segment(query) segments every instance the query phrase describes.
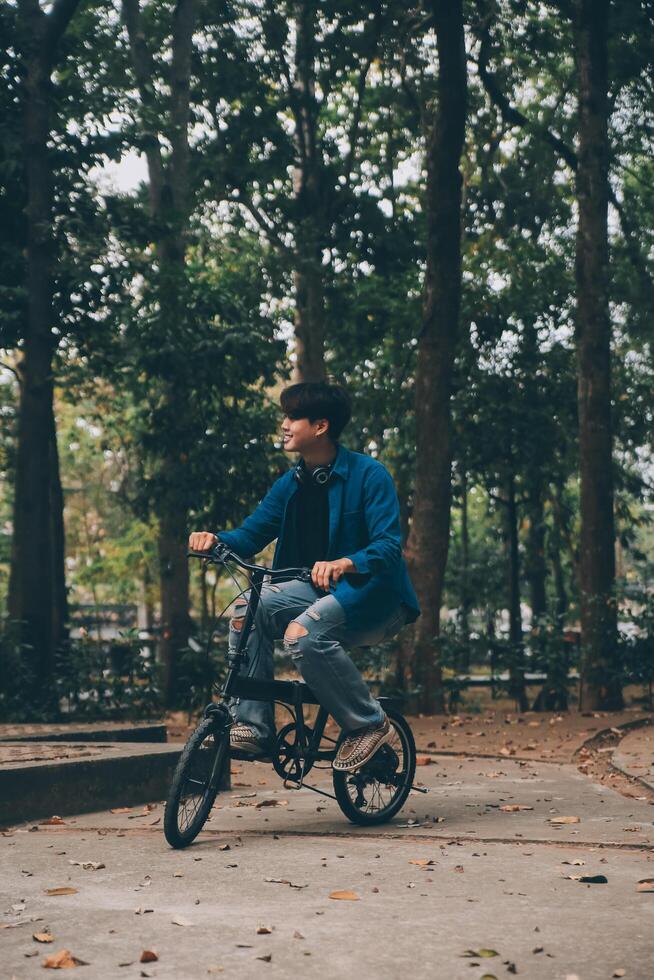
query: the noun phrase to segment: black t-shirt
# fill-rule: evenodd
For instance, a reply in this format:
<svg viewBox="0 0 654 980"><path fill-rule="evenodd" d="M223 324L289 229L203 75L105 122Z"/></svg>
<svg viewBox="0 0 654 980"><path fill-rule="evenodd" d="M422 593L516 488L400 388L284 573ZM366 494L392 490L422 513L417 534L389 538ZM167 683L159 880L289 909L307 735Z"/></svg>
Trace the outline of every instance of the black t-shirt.
<svg viewBox="0 0 654 980"><path fill-rule="evenodd" d="M306 479L298 488L289 505L291 509L289 528L294 546L294 565L311 568L316 561L326 560L329 537L329 513L328 488L326 484L321 486L314 484L307 473Z"/></svg>

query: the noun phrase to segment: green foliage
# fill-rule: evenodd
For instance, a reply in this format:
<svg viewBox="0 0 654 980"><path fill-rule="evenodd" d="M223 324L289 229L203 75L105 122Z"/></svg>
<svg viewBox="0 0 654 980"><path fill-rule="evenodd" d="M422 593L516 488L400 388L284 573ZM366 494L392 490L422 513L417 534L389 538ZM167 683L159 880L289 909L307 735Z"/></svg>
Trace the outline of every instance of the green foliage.
<svg viewBox="0 0 654 980"><path fill-rule="evenodd" d="M124 718L151 717L161 712L161 694L158 682L158 670L151 651L144 647L137 629L120 632L118 638L109 642L96 640L90 633L69 642L65 650L61 651L57 667L56 686L59 708L65 717L77 719Z"/></svg>

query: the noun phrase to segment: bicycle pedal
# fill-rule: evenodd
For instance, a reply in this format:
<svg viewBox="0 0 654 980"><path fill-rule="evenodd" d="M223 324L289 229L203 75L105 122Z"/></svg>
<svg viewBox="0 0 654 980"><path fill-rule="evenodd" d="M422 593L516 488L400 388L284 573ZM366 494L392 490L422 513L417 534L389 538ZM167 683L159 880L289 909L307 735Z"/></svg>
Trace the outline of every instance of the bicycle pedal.
<svg viewBox="0 0 654 980"><path fill-rule="evenodd" d="M284 779L283 784L283 788L290 790L299 790L303 788L302 782L298 782L295 780Z"/></svg>

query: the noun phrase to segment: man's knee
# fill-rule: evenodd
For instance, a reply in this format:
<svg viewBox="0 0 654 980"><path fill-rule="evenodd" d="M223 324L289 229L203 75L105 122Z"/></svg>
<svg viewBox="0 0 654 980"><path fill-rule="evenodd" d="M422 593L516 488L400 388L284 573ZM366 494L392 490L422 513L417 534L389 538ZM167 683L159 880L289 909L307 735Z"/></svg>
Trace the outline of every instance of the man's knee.
<svg viewBox="0 0 654 980"><path fill-rule="evenodd" d="M242 629L248 604L246 599L237 599L234 604L234 613L230 621L230 625L236 632L240 632Z"/></svg>
<svg viewBox="0 0 654 980"><path fill-rule="evenodd" d="M305 651L305 638L310 635L306 627L297 621L292 621L288 626L284 634L284 647L287 653L290 653L292 657L296 659L302 656Z"/></svg>
<svg viewBox="0 0 654 980"><path fill-rule="evenodd" d="M284 635L284 640L290 642L295 641L299 641L300 638L308 635L308 630L300 623L296 621L292 621L287 628Z"/></svg>

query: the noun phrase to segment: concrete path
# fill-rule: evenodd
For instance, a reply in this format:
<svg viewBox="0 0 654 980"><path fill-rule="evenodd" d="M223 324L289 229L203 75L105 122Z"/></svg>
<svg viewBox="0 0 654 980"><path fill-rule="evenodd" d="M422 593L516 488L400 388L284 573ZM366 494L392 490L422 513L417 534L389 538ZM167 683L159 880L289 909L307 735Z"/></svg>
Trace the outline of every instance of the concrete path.
<svg viewBox="0 0 654 980"><path fill-rule="evenodd" d="M285 790L269 765L235 763L231 790L220 795L205 833L185 852L170 851L162 837L162 803L118 813L100 812L65 818L65 823L19 827L0 836L0 977L43 977L43 959L65 948L88 965L78 967L83 978L150 977L190 980L221 973L235 978L302 977L455 980L517 975L538 980L602 980L616 976L644 980L654 977L654 893L636 889L640 879L654 879L654 807L645 799L627 799L579 774L575 768L540 762L435 756L417 772L430 794L413 794L393 823L369 830L351 826L333 801L310 792ZM586 884L567 875L605 875L607 883ZM51 931L53 943L38 944L31 935ZM143 950L156 952L157 960L139 963ZM46 889L76 889L72 894L46 895ZM330 790L327 772L314 785ZM578 817L580 822L556 824L557 817ZM352 893L356 898L332 899L331 892ZM499 808L516 804L534 808L506 811Z"/></svg>

